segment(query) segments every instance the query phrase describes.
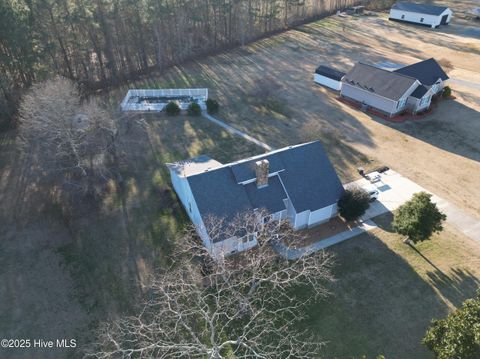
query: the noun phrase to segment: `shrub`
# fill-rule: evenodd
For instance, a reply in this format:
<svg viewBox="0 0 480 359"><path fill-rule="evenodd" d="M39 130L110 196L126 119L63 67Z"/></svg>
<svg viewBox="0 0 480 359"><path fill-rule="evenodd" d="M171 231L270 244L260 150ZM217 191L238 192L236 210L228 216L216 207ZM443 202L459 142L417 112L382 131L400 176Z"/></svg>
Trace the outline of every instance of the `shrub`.
<svg viewBox="0 0 480 359"><path fill-rule="evenodd" d="M445 86L443 90L442 96L445 98L449 98L452 94L452 91L450 87L449 86Z"/></svg>
<svg viewBox="0 0 480 359"><path fill-rule="evenodd" d="M213 114L217 113L219 109L219 105L218 101L217 101L213 99L207 99L206 103L207 111L209 114Z"/></svg>
<svg viewBox="0 0 480 359"><path fill-rule="evenodd" d="M425 192L421 192L413 195L412 199L400 206L394 218L392 225L393 229L398 233L407 237L407 242L409 240L415 243L430 239L431 235L435 232L439 232L443 230L442 223L446 218L447 216L439 211L435 203L431 202L432 195Z"/></svg>
<svg viewBox="0 0 480 359"><path fill-rule="evenodd" d="M165 107L165 113L166 111L167 115L172 116L178 115L180 113L180 109L177 103L172 101L170 101Z"/></svg>
<svg viewBox="0 0 480 359"><path fill-rule="evenodd" d="M339 200L338 205L340 215L346 220L351 221L356 219L363 215L370 206L370 197L367 191L359 187L353 187L346 190Z"/></svg>
<svg viewBox="0 0 480 359"><path fill-rule="evenodd" d="M201 108L199 104L194 102L191 102L188 107L187 111L190 116L199 116L201 113Z"/></svg>

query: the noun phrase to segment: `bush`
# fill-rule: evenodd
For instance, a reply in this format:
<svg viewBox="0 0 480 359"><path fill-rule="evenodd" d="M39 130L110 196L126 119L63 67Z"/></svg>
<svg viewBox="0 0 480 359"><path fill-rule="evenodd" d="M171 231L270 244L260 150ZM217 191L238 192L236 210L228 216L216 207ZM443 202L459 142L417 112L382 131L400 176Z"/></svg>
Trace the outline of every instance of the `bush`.
<svg viewBox="0 0 480 359"><path fill-rule="evenodd" d="M180 113L180 109L177 103L172 101L170 101L165 107L165 113L166 111L167 115L172 116L178 115Z"/></svg>
<svg viewBox="0 0 480 359"><path fill-rule="evenodd" d="M422 343L435 353L435 357L439 359L447 359L454 358L471 359L480 358L480 289L475 298L466 300L457 310L449 314L445 319L437 320L433 320L430 327L423 338Z"/></svg>
<svg viewBox="0 0 480 359"><path fill-rule="evenodd" d="M445 98L449 98L452 94L452 91L450 87L448 86L446 86L443 90L442 96Z"/></svg>
<svg viewBox="0 0 480 359"><path fill-rule="evenodd" d="M218 101L211 99L207 99L206 103L207 111L209 114L213 114L217 113L219 109L219 105Z"/></svg>
<svg viewBox="0 0 480 359"><path fill-rule="evenodd" d="M354 188L347 189L341 197L338 202L339 213L345 220L350 221L355 220L364 214L370 205L370 197L367 191L359 187L352 187Z"/></svg>
<svg viewBox="0 0 480 359"><path fill-rule="evenodd" d="M424 192L420 192L413 195L412 199L400 206L394 218L392 225L393 229L398 233L407 237L407 239L415 243L430 239L432 233L443 231L442 222L446 219L446 215L440 212L435 203L431 202L431 194Z"/></svg>
<svg viewBox="0 0 480 359"><path fill-rule="evenodd" d="M201 115L201 108L199 104L194 102L193 102L189 104L187 111L190 116L197 116Z"/></svg>

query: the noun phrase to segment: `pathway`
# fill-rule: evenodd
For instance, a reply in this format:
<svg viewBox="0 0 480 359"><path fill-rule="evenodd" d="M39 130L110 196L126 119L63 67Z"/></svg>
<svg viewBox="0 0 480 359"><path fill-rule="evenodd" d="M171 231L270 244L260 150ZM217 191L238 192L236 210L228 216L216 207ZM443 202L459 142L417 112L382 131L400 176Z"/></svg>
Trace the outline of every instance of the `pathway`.
<svg viewBox="0 0 480 359"><path fill-rule="evenodd" d="M367 220L358 226L325 239L319 241L305 247L297 248L292 248L282 243L276 243L272 245L279 255L289 260L294 260L306 255L322 250L356 236L367 231L377 228L377 225L371 220Z"/></svg>
<svg viewBox="0 0 480 359"><path fill-rule="evenodd" d="M205 112L202 112L203 117L204 117L210 121L220 126L229 132L233 134L241 137L248 141L252 142L261 147L262 147L268 151L272 151L273 149L272 147L265 143L260 141L245 133L229 125L222 121L221 121L204 111Z"/></svg>
<svg viewBox="0 0 480 359"><path fill-rule="evenodd" d="M410 199L416 193L424 191L430 193L429 191L407 178L392 170L388 170L380 175L380 181L374 184L377 188L379 192L378 200L372 203L370 207L361 219L363 223L359 226L301 248L291 248L281 243L273 245L274 249L282 256L288 259L293 260L326 248L356 236L377 227L372 218L376 217L382 214L393 211ZM480 242L480 220L472 216L453 204L444 199L432 194L432 201L437 204L438 208L447 215L447 222L453 226L462 233L473 240ZM364 178L345 185L346 187L356 185L363 187L371 184Z"/></svg>

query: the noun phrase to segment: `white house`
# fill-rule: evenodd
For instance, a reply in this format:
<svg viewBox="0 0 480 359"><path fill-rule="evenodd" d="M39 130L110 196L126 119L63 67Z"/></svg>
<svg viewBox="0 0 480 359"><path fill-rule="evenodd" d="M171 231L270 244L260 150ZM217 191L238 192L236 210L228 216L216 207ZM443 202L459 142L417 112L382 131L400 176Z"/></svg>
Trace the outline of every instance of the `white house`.
<svg viewBox="0 0 480 359"><path fill-rule="evenodd" d="M270 216L258 220L288 220L295 230L313 226L327 221L337 214L337 203L344 190L342 185L320 142L314 141L273 151L268 153L227 164L222 164L206 156L200 156L189 160L168 164L173 187L203 242L212 255L228 255L254 247L257 243L255 233L247 233L239 238L235 236L227 238L222 237L212 240L205 224L207 217L223 218L226 223L240 213L248 211L265 210Z"/></svg>
<svg viewBox="0 0 480 359"><path fill-rule="evenodd" d="M437 62L433 58L391 71L362 63L358 63L342 78L341 97L357 102L366 108L371 107L391 117L405 111L416 113L426 110L430 107L432 97L441 92L448 77Z"/></svg>
<svg viewBox="0 0 480 359"><path fill-rule="evenodd" d="M453 13L448 7L437 6L428 4L422 4L407 2L397 2L392 7L390 11L389 20L398 21L417 24L433 28L437 28L441 25L447 25L450 23Z"/></svg>

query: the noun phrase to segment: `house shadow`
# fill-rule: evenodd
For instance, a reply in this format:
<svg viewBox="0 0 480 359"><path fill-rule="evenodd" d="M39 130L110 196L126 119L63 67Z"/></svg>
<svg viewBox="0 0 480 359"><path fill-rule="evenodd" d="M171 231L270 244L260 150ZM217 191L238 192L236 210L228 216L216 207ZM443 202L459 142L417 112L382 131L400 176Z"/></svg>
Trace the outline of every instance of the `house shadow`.
<svg viewBox="0 0 480 359"><path fill-rule="evenodd" d="M439 100L439 103L433 108L432 113L414 120L409 119L404 122L392 122L370 114L371 119L377 122L446 151L475 161L480 162L480 143L478 140L478 134L480 130L480 112L457 101L453 100Z"/></svg>
<svg viewBox="0 0 480 359"><path fill-rule="evenodd" d="M307 317L301 324L301 329L307 330L328 343L321 355L328 357L348 358L364 355L371 357L381 354L394 358L417 358L429 356L428 350L420 344L432 318L444 318L449 312L448 304L436 293L434 286L419 275L406 260L393 251L381 240L371 233L367 233L332 247L329 251L335 255L337 265L334 269L336 280L329 288L331 295L310 305L305 312Z"/></svg>

